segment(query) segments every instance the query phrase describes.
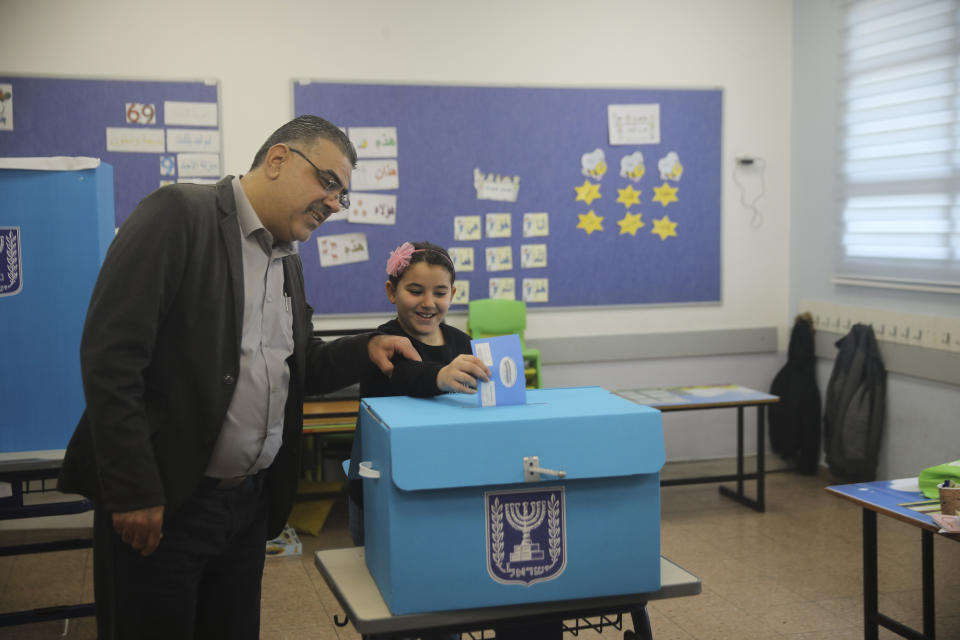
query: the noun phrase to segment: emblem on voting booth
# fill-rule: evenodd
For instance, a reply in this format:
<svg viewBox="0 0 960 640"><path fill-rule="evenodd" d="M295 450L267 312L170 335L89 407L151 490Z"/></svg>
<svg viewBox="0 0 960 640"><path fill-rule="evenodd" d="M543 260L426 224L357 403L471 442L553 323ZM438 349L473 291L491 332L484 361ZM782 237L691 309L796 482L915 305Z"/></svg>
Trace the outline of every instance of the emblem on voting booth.
<svg viewBox="0 0 960 640"><path fill-rule="evenodd" d="M0 227L0 297L18 294L22 287L22 269L20 231L19 227Z"/></svg>
<svg viewBox="0 0 960 640"><path fill-rule="evenodd" d="M564 486L546 488L486 492L486 558L488 572L492 579L503 584L517 583L530 585L555 579L563 573L566 565L566 523Z"/></svg>

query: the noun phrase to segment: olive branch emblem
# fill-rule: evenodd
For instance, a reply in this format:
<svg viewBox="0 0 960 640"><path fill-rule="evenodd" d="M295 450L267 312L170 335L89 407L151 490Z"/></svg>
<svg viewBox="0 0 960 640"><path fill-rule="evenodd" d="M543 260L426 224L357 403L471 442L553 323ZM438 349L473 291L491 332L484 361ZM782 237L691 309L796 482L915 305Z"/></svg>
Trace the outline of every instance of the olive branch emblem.
<svg viewBox="0 0 960 640"><path fill-rule="evenodd" d="M16 282L18 277L18 249L15 243L16 236L12 230L8 234L5 239L7 247L7 271L10 285ZM2 251L2 245L0 245L0 251Z"/></svg>
<svg viewBox="0 0 960 640"><path fill-rule="evenodd" d="M561 552L561 538L560 519L559 515L560 511L560 504L555 494L551 494L548 504L548 531L549 551L551 559L551 568L556 564Z"/></svg>
<svg viewBox="0 0 960 640"><path fill-rule="evenodd" d="M491 508L491 534L492 542L491 546L493 559L498 568L502 571L503 569L504 550L503 517L503 505L500 503L499 498L495 498Z"/></svg>

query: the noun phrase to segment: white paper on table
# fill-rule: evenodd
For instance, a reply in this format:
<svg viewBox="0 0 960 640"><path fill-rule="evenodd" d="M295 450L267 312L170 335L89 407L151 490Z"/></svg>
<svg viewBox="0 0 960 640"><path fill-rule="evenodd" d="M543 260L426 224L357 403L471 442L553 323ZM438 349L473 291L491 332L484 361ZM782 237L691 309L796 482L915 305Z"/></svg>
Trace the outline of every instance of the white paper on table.
<svg viewBox="0 0 960 640"><path fill-rule="evenodd" d="M904 478L891 480L889 485L891 489L907 492L920 492L920 489L917 476L910 478Z"/></svg>
<svg viewBox="0 0 960 640"><path fill-rule="evenodd" d="M664 389L649 389L645 390L631 390L617 391L616 394L638 404L645 405L668 404L672 405L679 404L689 404L690 400Z"/></svg>

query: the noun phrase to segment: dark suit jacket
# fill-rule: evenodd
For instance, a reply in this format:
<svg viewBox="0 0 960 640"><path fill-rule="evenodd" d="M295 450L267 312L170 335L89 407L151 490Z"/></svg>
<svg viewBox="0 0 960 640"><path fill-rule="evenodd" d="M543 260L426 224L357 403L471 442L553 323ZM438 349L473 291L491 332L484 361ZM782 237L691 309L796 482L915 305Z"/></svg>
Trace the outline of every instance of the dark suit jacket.
<svg viewBox="0 0 960 640"><path fill-rule="evenodd" d="M230 175L214 186L181 184L160 188L141 202L121 228L108 251L92 295L81 342L81 366L87 407L66 450L59 487L91 498L109 512L163 505L168 518L194 493L203 475L233 394L239 370L241 330L244 291L240 232ZM283 259L285 293L292 298L294 351L288 362L291 370L282 445L265 479L270 505L269 531L271 538L281 530L291 509L297 483L304 393L323 393L358 381L366 367L368 334L325 343L312 338L312 310L305 301L302 267L298 254Z"/></svg>

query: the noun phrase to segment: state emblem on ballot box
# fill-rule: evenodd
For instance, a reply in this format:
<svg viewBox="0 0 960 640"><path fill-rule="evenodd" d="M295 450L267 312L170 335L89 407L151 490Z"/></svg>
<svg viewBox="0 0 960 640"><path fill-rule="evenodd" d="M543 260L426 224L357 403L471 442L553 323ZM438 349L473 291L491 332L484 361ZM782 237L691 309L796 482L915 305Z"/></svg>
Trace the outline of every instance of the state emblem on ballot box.
<svg viewBox="0 0 960 640"><path fill-rule="evenodd" d="M0 227L0 296L13 295L19 293L22 287L22 262L20 253L20 227Z"/></svg>
<svg viewBox="0 0 960 640"><path fill-rule="evenodd" d="M537 489L524 489L486 492L486 511L487 569L491 578L500 583L521 583L529 585L554 579L562 574L566 565L566 522L564 486Z"/></svg>

